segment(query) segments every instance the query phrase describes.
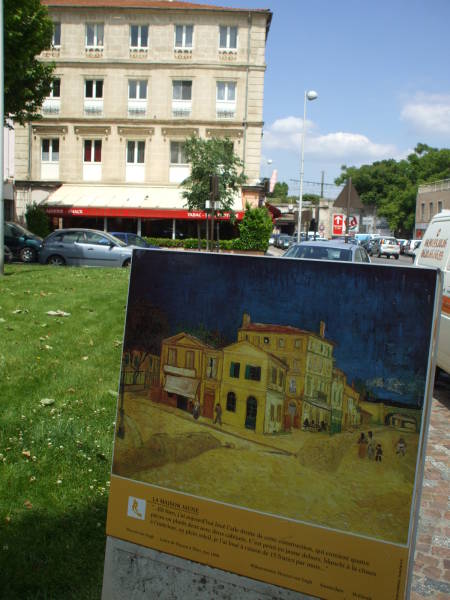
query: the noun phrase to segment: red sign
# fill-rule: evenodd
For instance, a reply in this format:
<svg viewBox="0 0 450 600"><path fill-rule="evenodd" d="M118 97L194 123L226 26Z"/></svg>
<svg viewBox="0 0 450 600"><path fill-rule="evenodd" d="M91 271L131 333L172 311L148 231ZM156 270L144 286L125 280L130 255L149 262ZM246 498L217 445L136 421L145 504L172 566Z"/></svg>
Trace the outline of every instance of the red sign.
<svg viewBox="0 0 450 600"><path fill-rule="evenodd" d="M206 211L190 211L182 209L163 209L121 208L93 207L82 207L76 208L68 206L60 207L48 206L46 209L47 214L60 217L69 216L115 217L130 218L168 218L188 220L206 220ZM215 219L222 220L230 220L230 213L225 213L221 215L215 215ZM235 213L236 220L242 220L244 213L242 210Z"/></svg>
<svg viewBox="0 0 450 600"><path fill-rule="evenodd" d="M345 219L344 215L340 214L337 214L333 215L333 229L332 234L335 235L342 235L345 231Z"/></svg>

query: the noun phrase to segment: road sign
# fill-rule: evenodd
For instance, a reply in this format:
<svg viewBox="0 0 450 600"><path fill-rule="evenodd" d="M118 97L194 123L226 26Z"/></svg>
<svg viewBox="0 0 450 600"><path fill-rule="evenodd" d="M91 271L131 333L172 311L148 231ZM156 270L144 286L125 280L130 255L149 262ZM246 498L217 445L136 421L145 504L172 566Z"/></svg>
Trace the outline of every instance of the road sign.
<svg viewBox="0 0 450 600"><path fill-rule="evenodd" d="M342 235L345 231L345 216L342 214L336 214L334 215L333 216L333 235Z"/></svg>

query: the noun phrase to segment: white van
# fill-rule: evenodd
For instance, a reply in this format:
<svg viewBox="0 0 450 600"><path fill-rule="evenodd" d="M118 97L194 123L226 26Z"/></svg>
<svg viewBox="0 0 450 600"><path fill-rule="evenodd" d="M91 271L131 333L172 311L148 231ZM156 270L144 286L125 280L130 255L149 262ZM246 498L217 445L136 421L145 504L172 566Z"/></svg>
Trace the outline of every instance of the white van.
<svg viewBox="0 0 450 600"><path fill-rule="evenodd" d="M439 334L439 340L437 356L437 366L450 374L450 210L444 210L435 216L429 224L419 247L416 251L415 265L427 267L437 267L441 269L444 275L442 311Z"/></svg>

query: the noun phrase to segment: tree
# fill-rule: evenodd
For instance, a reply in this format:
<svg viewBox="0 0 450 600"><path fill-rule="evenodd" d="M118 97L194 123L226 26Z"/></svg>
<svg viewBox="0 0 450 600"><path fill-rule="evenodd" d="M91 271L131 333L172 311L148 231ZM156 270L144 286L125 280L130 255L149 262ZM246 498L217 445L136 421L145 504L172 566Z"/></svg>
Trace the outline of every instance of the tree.
<svg viewBox="0 0 450 600"><path fill-rule="evenodd" d="M193 136L185 142L185 153L187 162L191 164L191 173L182 183L183 189L183 196L187 201L188 210L205 210L206 201L210 199L210 178L213 174L219 176L218 200L221 208L220 212L233 212L233 206L236 194L240 186L245 183L246 177L243 171L243 163L234 152L233 143L230 139L212 138L207 140Z"/></svg>
<svg viewBox="0 0 450 600"><path fill-rule="evenodd" d="M288 196L289 188L288 189L288 184L284 182L277 182L274 186L273 192L269 193L268 196L269 197L281 202L285 202Z"/></svg>
<svg viewBox="0 0 450 600"><path fill-rule="evenodd" d="M401 234L410 234L414 226L416 201L418 185L450 177L450 149L437 149L419 142L413 152L405 159L398 161L391 159L376 162L370 165L363 165L359 167L348 167L344 164L341 168L342 174L335 180L335 184L341 184L351 177L363 203L375 207L379 215L386 217L392 230Z"/></svg>
<svg viewBox="0 0 450 600"><path fill-rule="evenodd" d="M25 217L28 229L32 232L44 238L50 233L49 220L44 208L36 204L36 202L32 202L34 203L28 205L26 210Z"/></svg>
<svg viewBox="0 0 450 600"><path fill-rule="evenodd" d="M238 249L266 251L269 244L269 239L272 232L273 226L271 215L266 207L262 207L252 208L247 204L246 210L243 219L239 225L240 237L233 246Z"/></svg>
<svg viewBox="0 0 450 600"><path fill-rule="evenodd" d="M40 62L36 57L45 49L51 46L53 26L46 7L41 4L39 0L7 0L4 4L4 102L5 120L9 118L23 125L27 121L41 118L38 112L44 99L50 93L54 64Z"/></svg>

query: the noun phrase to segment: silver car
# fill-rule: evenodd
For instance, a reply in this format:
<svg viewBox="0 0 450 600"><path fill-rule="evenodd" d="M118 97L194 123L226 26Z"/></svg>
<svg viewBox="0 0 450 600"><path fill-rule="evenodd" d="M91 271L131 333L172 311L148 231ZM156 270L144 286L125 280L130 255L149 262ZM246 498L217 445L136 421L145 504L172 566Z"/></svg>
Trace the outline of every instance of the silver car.
<svg viewBox="0 0 450 600"><path fill-rule="evenodd" d="M351 262L359 262L370 263L370 259L366 251L362 246L352 243L348 243L338 240L333 240L329 241L314 241L295 243L284 253L283 257L290 258L294 258L320 260L331 260Z"/></svg>
<svg viewBox="0 0 450 600"><path fill-rule="evenodd" d="M133 248L106 232L89 229L58 229L45 238L39 256L39 263L44 264L49 264L57 266L67 265L82 266L125 267L130 266Z"/></svg>

